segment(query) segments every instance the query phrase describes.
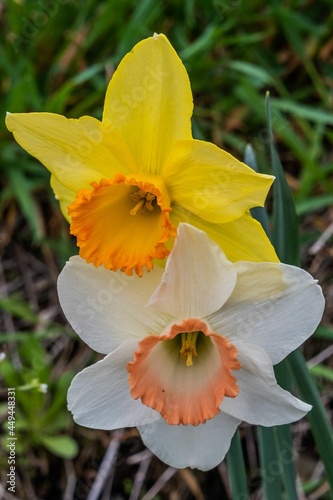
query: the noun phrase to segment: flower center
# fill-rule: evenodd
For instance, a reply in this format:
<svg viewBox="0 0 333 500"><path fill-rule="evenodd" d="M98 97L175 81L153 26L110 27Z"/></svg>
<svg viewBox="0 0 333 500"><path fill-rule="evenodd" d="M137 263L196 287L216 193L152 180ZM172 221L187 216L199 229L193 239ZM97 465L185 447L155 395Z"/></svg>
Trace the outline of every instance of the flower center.
<svg viewBox="0 0 333 500"><path fill-rule="evenodd" d="M199 331L195 331L193 332L181 333L181 337L182 345L180 352L181 357L185 360L186 366L192 366L193 364L192 358L193 356L197 357L198 355L196 348L197 336L198 338Z"/></svg>
<svg viewBox="0 0 333 500"><path fill-rule="evenodd" d="M102 265L108 269L123 271L130 276L134 271L141 277L144 265L148 271L153 267L153 259L163 259L168 255L169 251L165 244L168 240L176 235L176 229L171 222L169 216L171 211L169 194L161 177L138 174L128 175L118 174L113 178L91 183L91 189L81 189L76 195L76 199L68 208L68 213L71 219L71 233L77 237L77 244L80 248L80 256L97 267Z"/></svg>
<svg viewBox="0 0 333 500"><path fill-rule="evenodd" d="M136 215L139 211L140 215L144 213L146 209L150 211L152 211L154 207L152 203L156 200L156 196L153 194L149 192L139 189L138 191L131 193L131 198L137 203L135 206L130 212L131 215Z"/></svg>
<svg viewBox="0 0 333 500"><path fill-rule="evenodd" d="M138 344L138 349L134 355L134 360L127 364L128 378L131 396L135 399L141 398L142 403L158 411L169 425L196 425L204 423L218 414L224 397L236 397L239 392L236 378L232 372L242 367L237 358L238 352L236 347L226 338L210 330L208 324L197 318L187 318L178 324L174 324L160 335L151 334L143 338Z"/></svg>

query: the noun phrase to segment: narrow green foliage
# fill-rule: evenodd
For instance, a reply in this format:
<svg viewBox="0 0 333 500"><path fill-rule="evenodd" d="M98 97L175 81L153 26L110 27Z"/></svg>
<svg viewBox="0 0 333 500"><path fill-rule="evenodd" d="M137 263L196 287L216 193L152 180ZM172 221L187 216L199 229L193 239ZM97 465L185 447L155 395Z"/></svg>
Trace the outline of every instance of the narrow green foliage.
<svg viewBox="0 0 333 500"><path fill-rule="evenodd" d="M285 491L290 500L298 500L296 485L296 472L293 454L289 452L292 448L292 437L290 425L283 425L278 427L270 428L258 427L258 433L259 449L261 469L261 475L265 499L273 500L281 498L282 492ZM290 391L290 374L283 362L275 367L276 376L281 386ZM267 211L263 208L257 208L251 211L252 215L262 224L269 237L272 238ZM258 167L254 151L251 145L247 145L244 156L244 162L256 171L258 171ZM269 120L269 132L271 138L271 123ZM281 175L274 181L279 183ZM285 457L287 452L288 458Z"/></svg>
<svg viewBox="0 0 333 500"><path fill-rule="evenodd" d="M290 354L286 361L293 375L294 380L296 384L301 398L305 401L313 406L312 410L308 413L307 418L310 423L312 432L316 442L317 448L325 467L326 475L328 481L331 487L331 491L333 492L333 437L332 428L329 421L324 407L321 401L317 387L305 363L302 353L298 349ZM331 497L333 499L333 493Z"/></svg>
<svg viewBox="0 0 333 500"><path fill-rule="evenodd" d="M7 298L3 297L0 297L0 310L2 310L10 313L14 316L18 318L22 318L29 323L35 324L37 321L37 317L31 310L29 306L25 301L21 300L17 297L12 296Z"/></svg>
<svg viewBox="0 0 333 500"><path fill-rule="evenodd" d="M71 459L75 458L78 453L78 444L74 439L69 436L63 435L57 435L55 436L45 436L41 437L40 441L42 445L54 454L62 458L67 459Z"/></svg>
<svg viewBox="0 0 333 500"><path fill-rule="evenodd" d="M242 499L248 497L248 493L247 478L240 436L237 430L232 439L230 448L228 452L226 457L230 484L233 498L237 498Z"/></svg>
<svg viewBox="0 0 333 500"><path fill-rule="evenodd" d="M276 178L273 187L273 221L272 242L279 258L284 263L296 265L300 265L299 234L299 226L294 204L290 190L286 180L280 160L273 142L273 136L269 95L268 94L266 100L267 122L269 138L269 148L271 157L272 171Z"/></svg>
<svg viewBox="0 0 333 500"><path fill-rule="evenodd" d="M271 238L270 231L270 224L268 215L266 209L263 207L256 207L251 209L251 213L254 218L260 222L269 238ZM257 172L259 172L259 170L255 153L251 144L247 144L245 149L244 156L244 163L250 167Z"/></svg>
<svg viewBox="0 0 333 500"><path fill-rule="evenodd" d="M15 168L15 167L8 170L8 177L12 191L12 195L17 199L21 210L30 225L34 241L40 242L42 240L44 233L43 224L41 214L32 194L31 188L27 179L19 168Z"/></svg>
<svg viewBox="0 0 333 500"><path fill-rule="evenodd" d="M65 459L72 459L77 455L78 445L71 437L62 433L68 429L71 419L66 409L66 394L73 375L69 372L63 373L54 380L52 375L53 363L46 352L39 336L31 334L20 335L15 338L19 343L15 359L15 363L8 358L3 359L0 363L0 376L8 387L16 388L16 402L15 411L16 415L17 457L17 463L24 463L26 454L32 450L41 447L48 449L53 454ZM7 431L5 421L2 425L3 431ZM5 436L0 442L5 441Z"/></svg>
<svg viewBox="0 0 333 500"><path fill-rule="evenodd" d="M292 444L292 432L291 425L287 424L276 427L277 437L278 441L277 444L279 451L279 465L283 471L283 481L287 497L290 500L298 500L299 497L297 492L296 479L296 469Z"/></svg>
<svg viewBox="0 0 333 500"><path fill-rule="evenodd" d="M263 487L264 497L268 500L281 500L282 496L281 469L278 464L280 464L278 454L277 432L275 428L258 427L258 432L259 450L261 478ZM278 469L276 466L277 463Z"/></svg>
<svg viewBox="0 0 333 500"><path fill-rule="evenodd" d="M320 325L317 329L315 333L315 336L333 341L333 328L328 327L323 325Z"/></svg>
<svg viewBox="0 0 333 500"><path fill-rule="evenodd" d="M299 216L304 215L308 213L316 210L323 209L329 207L333 205L333 194L325 194L327 195L318 196L304 199L296 203L296 211Z"/></svg>
<svg viewBox="0 0 333 500"><path fill-rule="evenodd" d="M315 377L322 378L323 378L332 383L333 381L333 370L325 365L319 364L309 368L310 373Z"/></svg>
<svg viewBox="0 0 333 500"><path fill-rule="evenodd" d="M271 156L273 173L276 177L274 189L273 214L273 229L272 238L279 257L283 262L294 265L299 265L299 249L298 226L293 200L283 172L281 164L272 140L271 115L269 97L267 97L266 106L270 141L269 145ZM324 463L328 480L333 488L333 437L332 430L329 424L325 409L321 401L318 390L309 372L302 354L298 349L287 357L280 365L280 371L277 371L277 381L285 388L285 377L283 373L283 368L288 367L302 399L314 406L307 416L309 420L319 453Z"/></svg>

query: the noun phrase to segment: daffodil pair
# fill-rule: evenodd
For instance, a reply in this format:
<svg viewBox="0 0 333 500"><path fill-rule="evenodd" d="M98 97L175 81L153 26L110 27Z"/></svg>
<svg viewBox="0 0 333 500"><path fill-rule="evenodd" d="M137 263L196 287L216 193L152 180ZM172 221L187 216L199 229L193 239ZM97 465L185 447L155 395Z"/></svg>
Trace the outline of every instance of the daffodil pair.
<svg viewBox="0 0 333 500"><path fill-rule="evenodd" d="M251 217L248 209L263 204L273 177L255 173L245 165L212 144L193 139L191 133L192 95L186 70L165 36L156 35L139 43L121 62L108 87L102 121L89 117L76 120L48 113L8 114L7 125L21 146L41 161L52 172L51 184L80 247L80 255L72 258L61 273L58 285L60 303L73 328L83 340L106 358L84 370L74 378L68 394L69 407L78 423L92 428L111 429L137 425L145 444L165 462L176 467L196 467L205 470L215 466L224 458L235 430L241 421L268 426L291 422L302 417L310 407L279 387L272 367L310 336L320 320L324 303L321 290L311 276L299 269L279 263L275 253L260 224ZM167 257L166 269L153 264Z"/></svg>

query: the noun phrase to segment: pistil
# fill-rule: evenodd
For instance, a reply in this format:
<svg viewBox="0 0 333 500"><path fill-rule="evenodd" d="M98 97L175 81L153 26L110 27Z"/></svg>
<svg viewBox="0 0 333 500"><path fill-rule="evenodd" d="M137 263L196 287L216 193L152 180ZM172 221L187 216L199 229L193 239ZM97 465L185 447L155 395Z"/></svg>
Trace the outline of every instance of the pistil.
<svg viewBox="0 0 333 500"><path fill-rule="evenodd" d="M196 348L196 343L199 332L200 331L193 331L195 332L191 332L181 333L182 346L180 350L180 354L183 359L185 360L186 364L186 366L192 366L193 364L193 359L192 361L193 356L197 358L198 354Z"/></svg>
<svg viewBox="0 0 333 500"><path fill-rule="evenodd" d="M135 206L130 212L131 215L136 215L139 211L140 215L144 213L145 209L152 211L154 207L153 207L152 203L156 198L156 196L149 192L141 190L139 190L131 194L131 198L138 203Z"/></svg>

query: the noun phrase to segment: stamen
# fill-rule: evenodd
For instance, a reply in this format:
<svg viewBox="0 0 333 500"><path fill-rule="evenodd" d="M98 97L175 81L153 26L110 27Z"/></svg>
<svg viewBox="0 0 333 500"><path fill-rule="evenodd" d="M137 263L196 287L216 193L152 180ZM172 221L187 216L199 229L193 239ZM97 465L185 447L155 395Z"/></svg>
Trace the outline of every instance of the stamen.
<svg viewBox="0 0 333 500"><path fill-rule="evenodd" d="M130 212L131 215L136 215L138 211L142 214L144 211L145 199L141 199Z"/></svg>
<svg viewBox="0 0 333 500"><path fill-rule="evenodd" d="M141 190L131 193L131 197L134 201L138 202L135 206L130 212L131 215L136 215L139 211L140 215L144 213L145 209L152 211L154 207L153 206L152 204L156 197L155 195L149 192Z"/></svg>
<svg viewBox="0 0 333 500"><path fill-rule="evenodd" d="M198 355L196 348L196 343L199 332L200 331L193 331L195 332L191 332L183 333L181 334L182 346L180 350L180 354L186 362L186 366L192 366L193 362L192 358L193 356L197 357Z"/></svg>

